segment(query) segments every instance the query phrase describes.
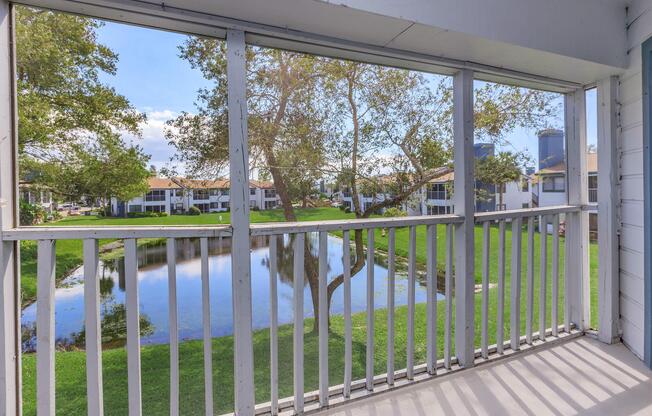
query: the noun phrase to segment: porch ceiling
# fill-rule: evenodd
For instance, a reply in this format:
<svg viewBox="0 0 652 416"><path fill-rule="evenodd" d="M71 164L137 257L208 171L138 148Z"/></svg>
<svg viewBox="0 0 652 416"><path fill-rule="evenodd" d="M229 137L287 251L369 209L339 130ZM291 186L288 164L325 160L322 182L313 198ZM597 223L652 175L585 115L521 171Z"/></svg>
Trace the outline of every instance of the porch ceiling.
<svg viewBox="0 0 652 416"><path fill-rule="evenodd" d="M399 389L383 395L364 399L318 413L323 416L420 415L444 414L449 415L521 415L525 414L550 415L635 415L652 414L652 373L623 344L607 345L584 336L548 347L544 346L526 354L519 354L504 360Z"/></svg>
<svg viewBox="0 0 652 416"><path fill-rule="evenodd" d="M479 72L481 79L520 83L531 86L555 89L573 88L575 84L587 84L620 71L625 64L625 6L618 1L592 0L575 0L564 10L554 10L554 5L536 6L536 1L517 0L521 6L510 8L512 16L501 13L483 14L484 0L465 0L453 8L440 1L411 0L403 9L390 0L377 2L301 0L168 0L164 2L151 0L19 0L24 3L133 23L215 36L225 36L224 28L246 29L250 43L280 47L327 55L452 74L459 67L469 67ZM497 10L505 9L512 0L490 0ZM468 22L455 15L465 8L458 5L466 4ZM564 13L572 16L547 21L552 15ZM503 27L510 19L518 23L508 30ZM587 15L573 26L569 27L575 16ZM441 11L442 16L435 20L436 11ZM414 13L423 10L422 18Z"/></svg>

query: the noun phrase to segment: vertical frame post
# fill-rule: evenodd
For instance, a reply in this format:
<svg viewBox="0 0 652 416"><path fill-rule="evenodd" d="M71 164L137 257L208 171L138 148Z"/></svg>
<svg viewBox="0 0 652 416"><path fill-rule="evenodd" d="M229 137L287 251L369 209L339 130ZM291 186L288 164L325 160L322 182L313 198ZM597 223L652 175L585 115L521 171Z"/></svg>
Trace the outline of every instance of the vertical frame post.
<svg viewBox="0 0 652 416"><path fill-rule="evenodd" d="M252 339L252 315L249 220L249 167L247 122L245 33L238 30L227 30L227 71L228 93L229 148L231 221L232 231L232 248L231 252L234 329L235 412L238 415L254 414L253 350Z"/></svg>
<svg viewBox="0 0 652 416"><path fill-rule="evenodd" d="M469 70L462 70L454 75L453 87L454 107L453 113L454 135L454 167L455 171L453 200L455 214L464 216L464 222L455 225L455 296L456 300L455 329L455 340L456 352L459 364L463 367L471 367L474 362L474 287L475 283L474 272L474 153L473 149L474 135L473 102L473 72Z"/></svg>
<svg viewBox="0 0 652 416"><path fill-rule="evenodd" d="M15 79L15 55L13 41L14 35L13 6L6 0L0 0L0 238L3 231L18 226L17 177L17 130L15 94L16 90ZM0 415L21 414L21 401L20 326L20 290L19 243L12 241L0 241Z"/></svg>
<svg viewBox="0 0 652 416"><path fill-rule="evenodd" d="M617 220L618 198L613 197L617 194L618 174L618 144L617 99L618 79L615 75L599 82L597 86L598 156L598 234L600 238L598 249L599 264L598 269L599 276L598 299L599 314L598 337L601 342L611 343L619 337L619 289L618 224Z"/></svg>
<svg viewBox="0 0 652 416"><path fill-rule="evenodd" d="M567 292L569 309L568 314L570 321L576 325L578 329L582 330L587 328L590 322L590 316L588 258L588 212L581 211L566 215L566 242L569 252L576 261L569 262L565 279L568 280ZM586 163L586 129L585 106L585 91L582 87L572 92L567 94L565 98L565 121L566 143L567 177L567 190L568 204L582 206L588 204L588 179Z"/></svg>

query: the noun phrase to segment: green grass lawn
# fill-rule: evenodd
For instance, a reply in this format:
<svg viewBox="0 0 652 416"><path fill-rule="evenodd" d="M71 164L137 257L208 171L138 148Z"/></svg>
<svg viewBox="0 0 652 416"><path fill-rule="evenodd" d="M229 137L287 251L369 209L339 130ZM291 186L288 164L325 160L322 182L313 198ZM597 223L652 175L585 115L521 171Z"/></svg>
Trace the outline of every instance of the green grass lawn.
<svg viewBox="0 0 652 416"><path fill-rule="evenodd" d="M168 413L169 393L169 349L167 345L142 347L143 410L146 415ZM85 414L85 356L83 352L56 352L57 387L57 411L63 414ZM181 345L181 414L203 414L203 372L201 341L189 341ZM126 414L127 401L126 352L124 348L103 351L105 414ZM233 348L231 336L213 339L214 391L216 409L222 412L233 411ZM208 214L195 217L188 216L136 219L106 219L78 217L61 221L56 225L197 224L218 224L219 214ZM269 401L269 335L267 329L254 333L256 400L260 402ZM292 395L292 325L287 325L280 329L279 351L280 397ZM330 339L329 370L332 384L341 384L343 375L343 323L341 317L332 317ZM364 378L366 326L364 313L354 315L354 343L353 364L354 378ZM306 319L305 374L306 391L317 389L317 337L310 332L313 323ZM384 373L386 363L386 310L376 310L375 336L376 374ZM28 354L23 357L24 397L25 414L34 414L35 382L35 355ZM60 269L81 263L81 241L61 241L57 247L57 267ZM398 307L396 311L396 369L405 364L406 326L406 307ZM506 238L505 339L509 339L510 301L511 227L507 226ZM416 362L425 361L425 304L418 304L416 311ZM346 218L352 218L336 208L298 210L298 216L301 221ZM592 322L597 322L597 244L590 244L591 275ZM538 261L540 250L539 236L535 233L534 300L534 330L538 330L539 300L539 272ZM525 329L526 272L527 233L523 231L522 263L521 335ZM23 249L23 291L26 281L34 288L35 275L34 250L30 252ZM489 322L490 344L495 342L498 292L494 287L489 292ZM490 233L491 251L490 261L491 283L497 283L498 229L492 226ZM280 221L283 217L281 211L252 212L252 222ZM476 227L476 283L481 281L481 261L482 227ZM417 260L424 263L426 254L425 227L417 227ZM407 256L408 229L399 229L396 233L397 255ZM563 237L560 242L560 280L559 321L563 321L563 282L564 242ZM438 266L443 267L444 254L445 226L438 226ZM481 294L476 294L475 316L476 346L480 346L480 328ZM438 350L441 357L443 338L443 302L438 303ZM551 284L551 253L548 257L547 322L550 327ZM376 246L380 251L387 248L387 240L378 229L375 236ZM552 252L552 238L548 237L548 253ZM223 213L222 223L228 222L228 213ZM33 259L26 258L29 253Z"/></svg>

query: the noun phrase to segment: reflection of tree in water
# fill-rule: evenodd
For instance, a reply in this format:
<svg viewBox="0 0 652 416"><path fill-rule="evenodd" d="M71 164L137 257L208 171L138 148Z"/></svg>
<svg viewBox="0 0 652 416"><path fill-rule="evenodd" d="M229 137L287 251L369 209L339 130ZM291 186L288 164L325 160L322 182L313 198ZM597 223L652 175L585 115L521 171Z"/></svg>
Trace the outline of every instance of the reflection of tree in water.
<svg viewBox="0 0 652 416"><path fill-rule="evenodd" d="M103 312L101 322L101 342L104 347L117 347L125 345L127 337L126 316L126 304L118 303L113 299L102 303ZM140 336L147 336L152 334L155 328L146 314L140 314ZM71 344L79 349L85 347L85 327L82 327L81 331L76 333L71 334Z"/></svg>
<svg viewBox="0 0 652 416"><path fill-rule="evenodd" d="M309 284L312 299L314 319L313 330L317 332L318 326L319 296L318 295L319 263L318 244L318 233L308 233L305 240L304 253L304 271L305 283ZM294 279L294 269L293 265L294 255L294 244L296 235L292 234L286 238L282 235L270 236L269 239L273 238L277 238L277 244L276 259L280 281L292 287ZM263 262L266 267L269 268L269 255ZM255 245L252 240L252 247Z"/></svg>

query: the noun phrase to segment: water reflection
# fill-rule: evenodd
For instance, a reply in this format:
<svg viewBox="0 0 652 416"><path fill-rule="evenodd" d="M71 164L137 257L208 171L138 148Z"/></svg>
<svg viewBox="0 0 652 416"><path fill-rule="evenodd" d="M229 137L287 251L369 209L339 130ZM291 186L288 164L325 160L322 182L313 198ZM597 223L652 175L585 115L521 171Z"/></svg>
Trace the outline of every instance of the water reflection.
<svg viewBox="0 0 652 416"><path fill-rule="evenodd" d="M138 271L141 323L141 342L145 344L168 343L168 281L165 243L138 247ZM199 239L178 239L177 244L177 289L179 316L179 333L181 339L198 339L202 337L201 304L201 269ZM233 313L232 309L230 239L226 238L209 239L209 262L212 335L216 337L232 334ZM106 347L122 345L126 338L124 257L100 263L100 284L102 331L102 340ZM62 287L55 291L55 334L59 348L72 347L83 348L84 340L83 293L83 270L80 268L64 281ZM252 238L251 254L253 322L254 329L269 327L270 300L269 295L269 237ZM293 241L287 236L278 236L277 248L279 324L292 323L293 269ZM309 234L305 251L306 267L304 297L304 317L313 317L316 306L313 302L313 293L316 302L318 254L317 235ZM32 304L22 311L23 349L30 352L35 346L36 305ZM342 273L342 242L338 237L328 236L328 281ZM352 312L366 310L366 265L352 279ZM377 259L374 269L375 308L386 307L387 269ZM396 305L406 304L407 278L398 273L396 284ZM333 294L330 311L331 315L341 314L343 310L343 287L338 287ZM417 284L416 302L426 302L426 291Z"/></svg>

